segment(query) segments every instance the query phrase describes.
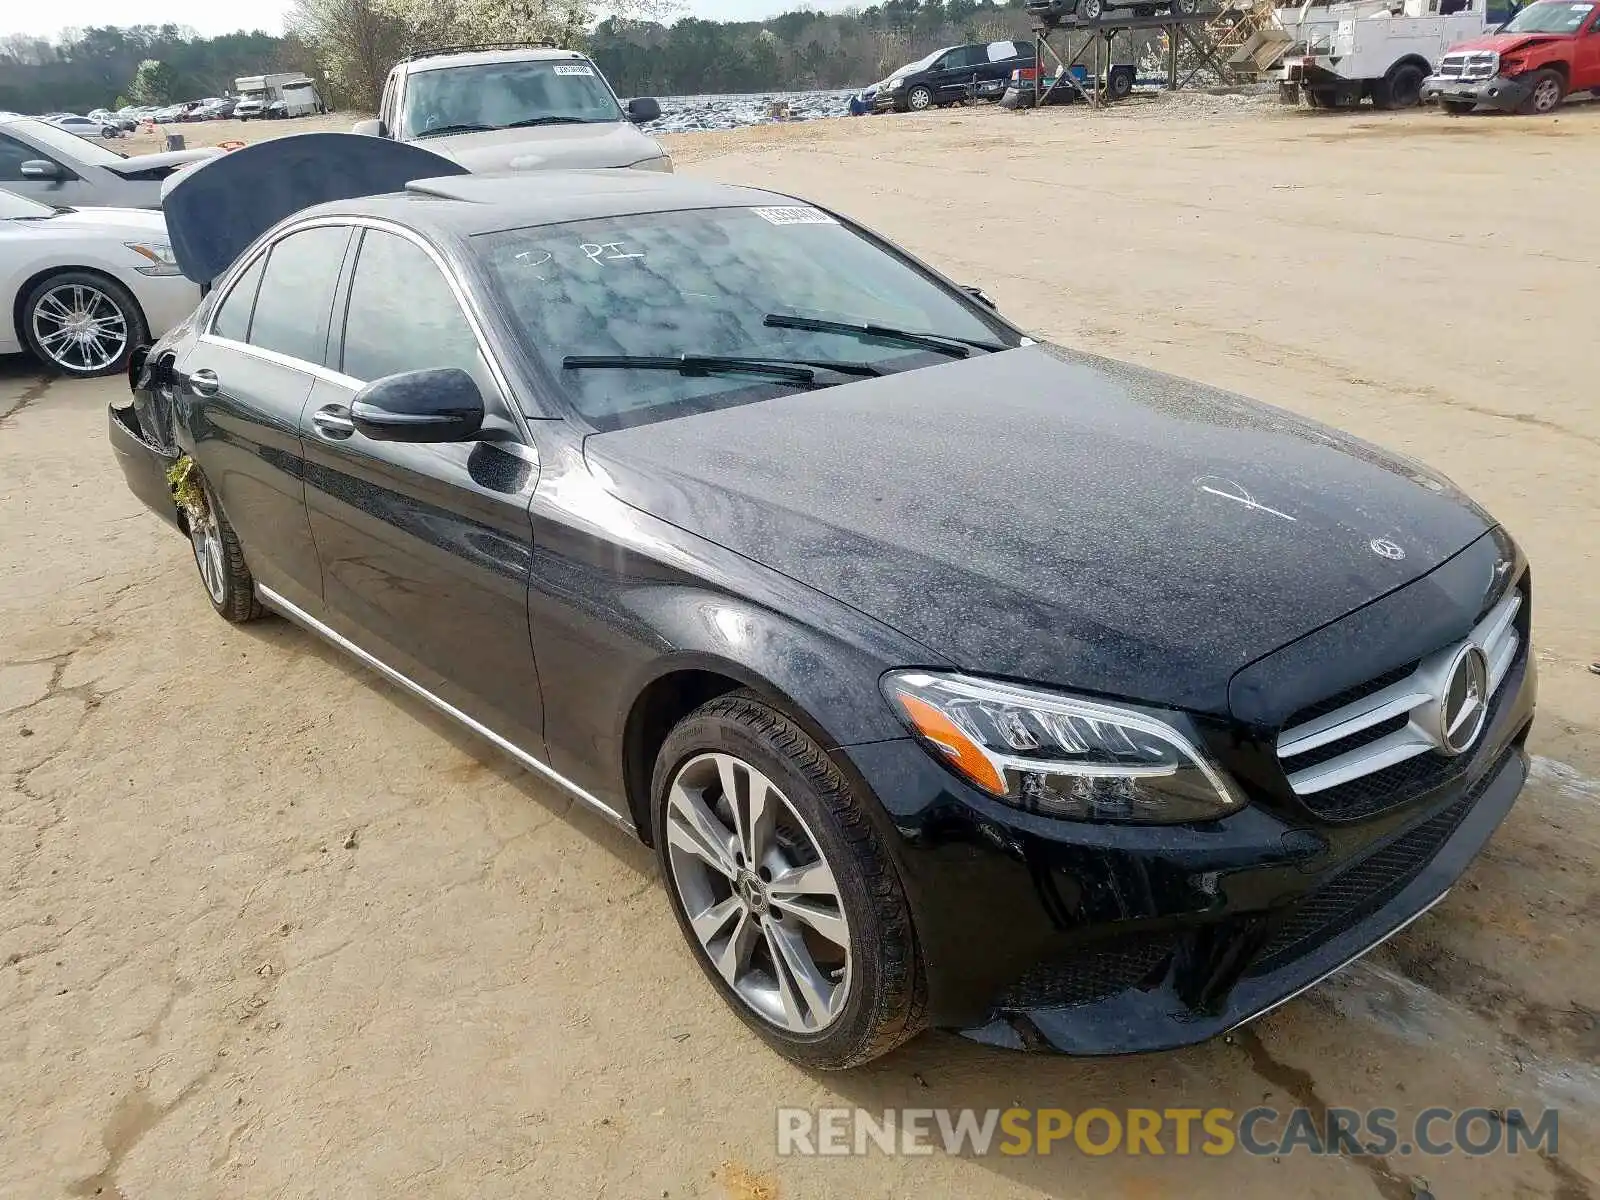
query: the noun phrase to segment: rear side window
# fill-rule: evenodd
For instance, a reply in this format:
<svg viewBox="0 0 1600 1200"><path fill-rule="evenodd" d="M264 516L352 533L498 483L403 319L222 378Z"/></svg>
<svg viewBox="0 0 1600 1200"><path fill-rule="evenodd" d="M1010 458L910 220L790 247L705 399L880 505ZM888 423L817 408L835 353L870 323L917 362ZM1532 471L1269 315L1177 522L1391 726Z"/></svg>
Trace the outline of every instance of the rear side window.
<svg viewBox="0 0 1600 1200"><path fill-rule="evenodd" d="M250 320L260 282L266 264L266 256L260 256L247 270L223 300L212 326L212 332L218 336L241 342L248 341Z"/></svg>
<svg viewBox="0 0 1600 1200"><path fill-rule="evenodd" d="M367 381L406 371L450 367L477 372L480 360L477 342L448 282L425 250L405 238L370 229L363 238L350 288L340 371L355 379Z"/></svg>
<svg viewBox="0 0 1600 1200"><path fill-rule="evenodd" d="M250 344L314 364L322 364L326 346L326 321L350 232L349 227L323 226L295 232L273 245L258 292L248 338Z"/></svg>

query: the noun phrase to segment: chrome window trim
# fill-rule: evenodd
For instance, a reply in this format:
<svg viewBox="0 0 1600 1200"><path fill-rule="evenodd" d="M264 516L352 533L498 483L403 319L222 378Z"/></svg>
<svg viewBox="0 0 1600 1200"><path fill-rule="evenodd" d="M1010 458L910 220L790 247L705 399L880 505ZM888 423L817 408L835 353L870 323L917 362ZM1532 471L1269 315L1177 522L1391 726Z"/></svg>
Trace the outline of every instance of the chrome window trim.
<svg viewBox="0 0 1600 1200"><path fill-rule="evenodd" d="M554 782L611 822L637 836L638 830L630 816L619 812L530 753L433 693L259 582L255 587L259 598L270 608L330 642L495 745L526 767Z"/></svg>
<svg viewBox="0 0 1600 1200"><path fill-rule="evenodd" d="M282 228L252 254L240 258L226 275L197 340L217 344L307 372L329 382L358 390L370 381L356 379L325 366L217 335L212 331L218 313L243 274L261 257L282 241L304 230L326 226L376 230L398 236L421 249L443 276L472 333L480 353L500 394L502 404L522 439L532 444L531 432L505 372L493 351L475 308L451 265L426 239L397 223L376 217L332 215L310 218ZM343 319L341 314L339 331L342 345ZM330 313L329 342L334 332ZM359 269L359 246L354 266Z"/></svg>

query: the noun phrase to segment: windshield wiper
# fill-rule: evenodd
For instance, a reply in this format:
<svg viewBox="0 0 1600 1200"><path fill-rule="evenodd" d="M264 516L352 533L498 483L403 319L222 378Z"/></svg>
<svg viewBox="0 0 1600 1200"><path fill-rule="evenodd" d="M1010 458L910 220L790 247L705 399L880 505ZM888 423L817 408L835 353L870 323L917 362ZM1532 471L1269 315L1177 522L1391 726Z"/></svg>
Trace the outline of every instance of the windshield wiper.
<svg viewBox="0 0 1600 1200"><path fill-rule="evenodd" d="M514 122L498 127L506 129L528 127L544 125L592 123L591 119L565 115L544 115Z"/></svg>
<svg viewBox="0 0 1600 1200"><path fill-rule="evenodd" d="M564 369L609 368L672 369L684 374L737 373L756 374L798 383L814 383L815 370L825 370L849 376L874 377L884 374L882 369L871 363L827 359L801 359L776 356L719 356L686 354L674 356L618 355L568 356L563 359Z"/></svg>
<svg viewBox="0 0 1600 1200"><path fill-rule="evenodd" d="M952 335L910 331L871 323L861 323L770 313L764 317L764 326L816 332L829 332L890 340L919 346L954 357L968 357L970 347L996 353L1008 348L999 343L965 338Z"/></svg>
<svg viewBox="0 0 1600 1200"><path fill-rule="evenodd" d="M422 131L413 136L418 139L461 133L489 131L496 127L481 124L465 123L440 126Z"/></svg>

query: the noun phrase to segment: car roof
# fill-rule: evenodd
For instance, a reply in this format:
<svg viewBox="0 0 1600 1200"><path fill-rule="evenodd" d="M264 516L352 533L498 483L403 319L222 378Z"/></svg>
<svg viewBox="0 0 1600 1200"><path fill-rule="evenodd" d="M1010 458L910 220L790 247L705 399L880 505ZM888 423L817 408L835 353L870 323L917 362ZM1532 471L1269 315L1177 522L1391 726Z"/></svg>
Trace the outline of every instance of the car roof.
<svg viewBox="0 0 1600 1200"><path fill-rule="evenodd" d="M411 74L462 66L528 61L554 61L589 60L581 53L570 49L538 47L473 50L434 54L403 61L400 66L404 73Z"/></svg>
<svg viewBox="0 0 1600 1200"><path fill-rule="evenodd" d="M433 229L463 237L509 229L610 217L696 209L795 205L796 199L779 193L650 171L613 169L578 171L547 171L462 175L413 181L401 192L326 203L302 210L295 218L334 216L384 218L406 226Z"/></svg>

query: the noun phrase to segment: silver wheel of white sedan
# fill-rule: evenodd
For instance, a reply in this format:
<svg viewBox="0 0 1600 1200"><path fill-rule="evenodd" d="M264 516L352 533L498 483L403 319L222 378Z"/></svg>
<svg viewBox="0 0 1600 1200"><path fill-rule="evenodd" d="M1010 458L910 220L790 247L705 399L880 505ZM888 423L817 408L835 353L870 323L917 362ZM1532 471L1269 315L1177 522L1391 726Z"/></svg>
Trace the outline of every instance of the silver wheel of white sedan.
<svg viewBox="0 0 1600 1200"><path fill-rule="evenodd" d="M91 375L103 373L123 358L130 344L130 316L107 288L76 278L48 286L34 297L27 318L35 347L55 367L70 374Z"/></svg>
<svg viewBox="0 0 1600 1200"><path fill-rule="evenodd" d="M667 858L673 883L695 937L724 981L759 1017L790 1033L812 1034L831 1026L844 1007L851 983L850 935L838 882L815 836L776 784L751 764L728 753L703 753L684 762L671 782L666 801Z"/></svg>

